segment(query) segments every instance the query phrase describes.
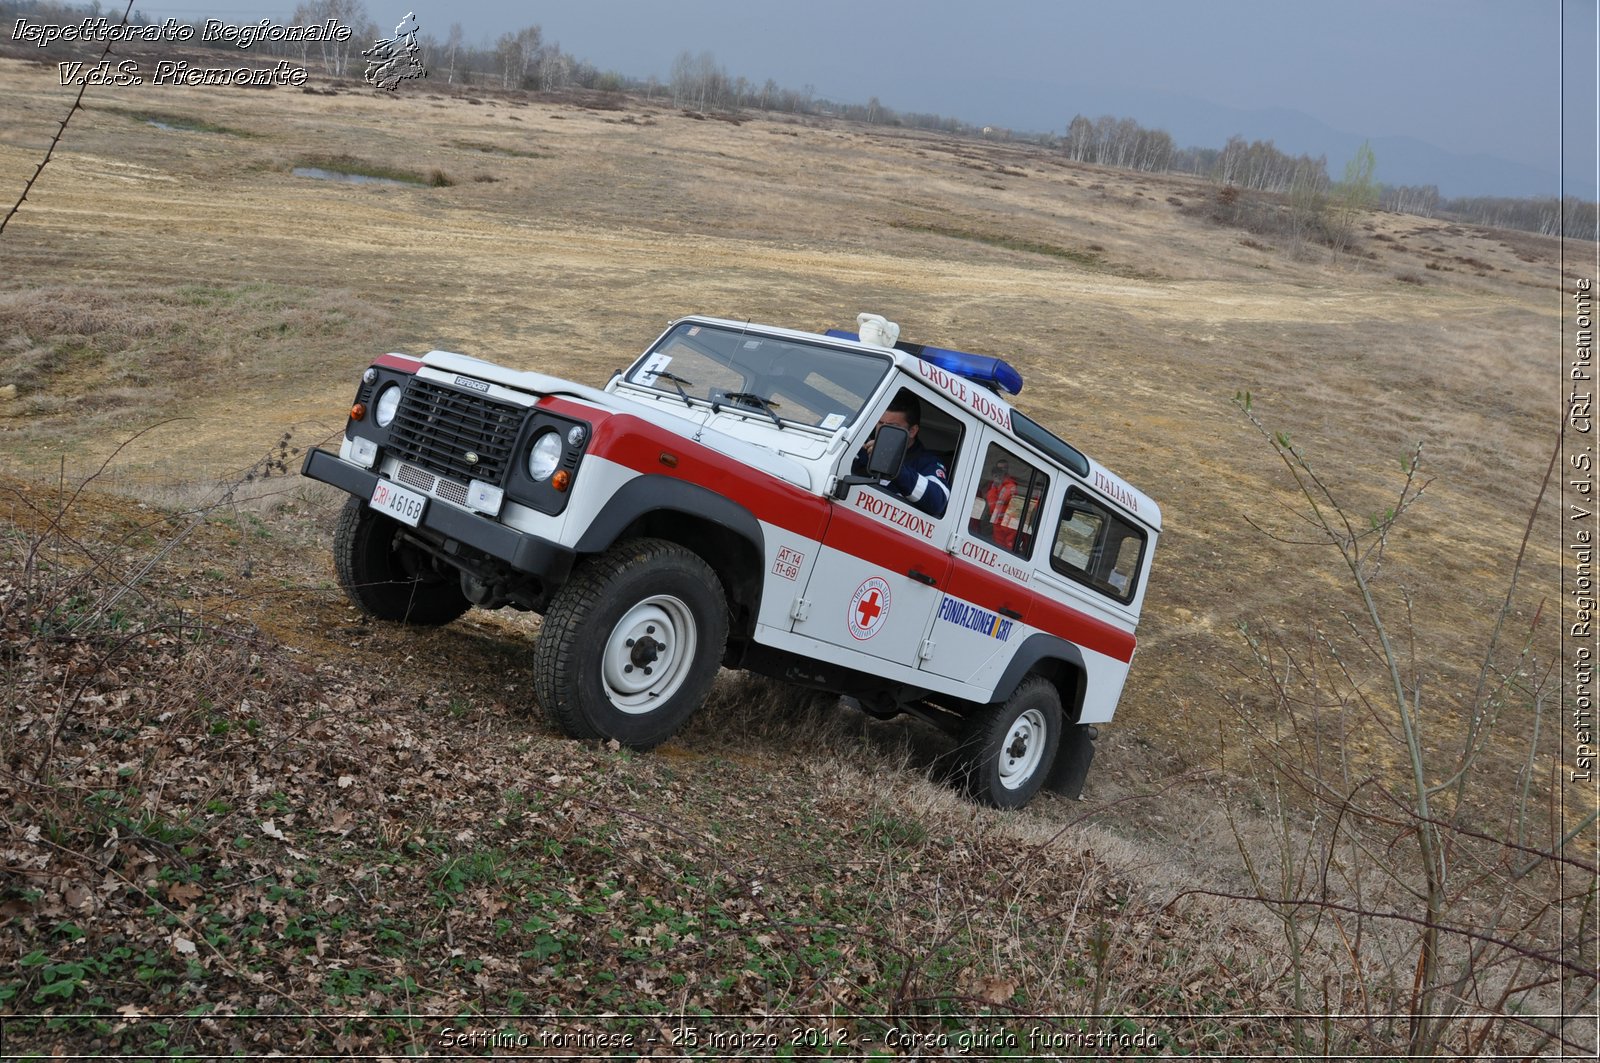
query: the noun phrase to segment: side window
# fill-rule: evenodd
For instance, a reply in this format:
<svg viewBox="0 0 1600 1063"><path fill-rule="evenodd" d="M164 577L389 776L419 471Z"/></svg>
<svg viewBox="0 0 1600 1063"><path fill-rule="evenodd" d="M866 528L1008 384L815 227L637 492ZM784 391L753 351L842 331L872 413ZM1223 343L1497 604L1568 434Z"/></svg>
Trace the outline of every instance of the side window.
<svg viewBox="0 0 1600 1063"><path fill-rule="evenodd" d="M1025 459L997 444L991 443L987 450L969 516L968 533L1022 557L1028 555L1036 538L1043 500L1048 488L1048 476Z"/></svg>
<svg viewBox="0 0 1600 1063"><path fill-rule="evenodd" d="M1059 520L1051 553L1051 565L1056 571L1089 585L1124 604L1131 600L1146 541L1145 533L1093 499L1080 488L1074 486L1069 489Z"/></svg>
<svg viewBox="0 0 1600 1063"><path fill-rule="evenodd" d="M947 490L959 462L963 430L961 422L934 403L930 401L922 403L922 418L917 441L933 452L945 469L946 473L945 485Z"/></svg>

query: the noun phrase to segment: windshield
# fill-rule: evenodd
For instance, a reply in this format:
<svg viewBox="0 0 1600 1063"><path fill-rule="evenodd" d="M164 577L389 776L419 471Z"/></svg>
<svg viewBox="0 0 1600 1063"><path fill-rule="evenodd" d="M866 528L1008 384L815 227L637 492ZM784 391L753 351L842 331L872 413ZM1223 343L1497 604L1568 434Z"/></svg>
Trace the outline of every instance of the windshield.
<svg viewBox="0 0 1600 1063"><path fill-rule="evenodd" d="M853 422L892 365L888 357L836 349L799 340L774 338L707 324L687 322L675 326L635 364L625 379L640 386L755 417L802 424L830 431Z"/></svg>

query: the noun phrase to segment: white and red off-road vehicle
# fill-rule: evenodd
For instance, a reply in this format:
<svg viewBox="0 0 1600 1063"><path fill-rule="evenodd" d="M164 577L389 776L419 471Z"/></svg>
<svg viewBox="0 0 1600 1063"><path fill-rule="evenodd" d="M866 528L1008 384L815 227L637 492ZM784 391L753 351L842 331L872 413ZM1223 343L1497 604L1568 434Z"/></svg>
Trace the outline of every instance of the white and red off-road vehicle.
<svg viewBox="0 0 1600 1063"><path fill-rule="evenodd" d="M339 452L312 451L303 473L350 493L333 544L338 578L350 598L374 618L420 625L449 623L471 606L533 610L544 616L532 663L536 698L565 733L647 749L671 737L704 699L720 665L853 696L871 714L917 713L958 735L957 774L975 799L1005 808L1025 804L1043 784L1077 797L1092 757L1095 725L1112 719L1128 670L1161 518L1153 501L1009 405L1023 383L1014 369L997 359L899 342L894 324L862 314L859 333L817 334L697 316L677 320L626 370L598 389L445 351L379 357L363 374ZM908 394L921 421L885 414L907 408Z"/></svg>

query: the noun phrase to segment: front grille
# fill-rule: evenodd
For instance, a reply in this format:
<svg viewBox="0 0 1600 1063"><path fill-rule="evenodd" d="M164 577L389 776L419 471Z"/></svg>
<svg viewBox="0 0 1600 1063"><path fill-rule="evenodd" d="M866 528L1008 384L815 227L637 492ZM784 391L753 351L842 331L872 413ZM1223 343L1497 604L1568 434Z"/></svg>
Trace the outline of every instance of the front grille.
<svg viewBox="0 0 1600 1063"><path fill-rule="evenodd" d="M513 447L526 412L522 407L495 401L414 377L407 384L390 431L389 449L404 461L437 474L466 482L474 479L497 485L502 484L511 459ZM468 454L476 455L476 461L468 460Z"/></svg>

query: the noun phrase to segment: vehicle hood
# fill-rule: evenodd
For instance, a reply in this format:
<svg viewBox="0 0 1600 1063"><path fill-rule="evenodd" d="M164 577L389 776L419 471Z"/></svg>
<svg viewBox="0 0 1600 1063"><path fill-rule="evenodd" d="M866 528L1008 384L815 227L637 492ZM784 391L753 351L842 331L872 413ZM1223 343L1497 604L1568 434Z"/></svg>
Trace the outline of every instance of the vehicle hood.
<svg viewBox="0 0 1600 1063"><path fill-rule="evenodd" d="M665 412L659 405L636 402L625 397L547 374L510 368L459 353L435 350L422 357L423 365L441 371L466 375L525 393L571 397L612 413L635 416L713 450L754 469L773 475L805 490L812 490L814 479L809 468L787 456L688 418Z"/></svg>

